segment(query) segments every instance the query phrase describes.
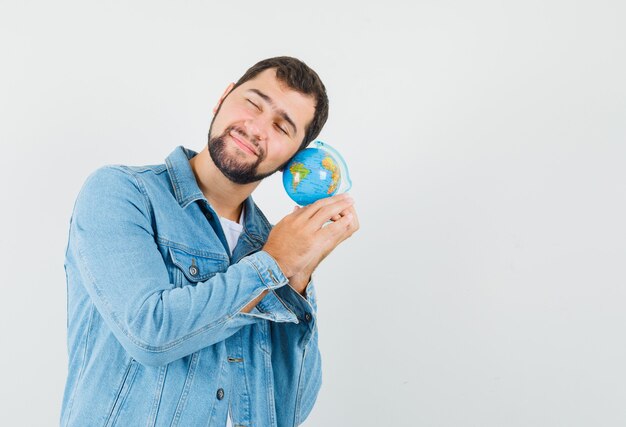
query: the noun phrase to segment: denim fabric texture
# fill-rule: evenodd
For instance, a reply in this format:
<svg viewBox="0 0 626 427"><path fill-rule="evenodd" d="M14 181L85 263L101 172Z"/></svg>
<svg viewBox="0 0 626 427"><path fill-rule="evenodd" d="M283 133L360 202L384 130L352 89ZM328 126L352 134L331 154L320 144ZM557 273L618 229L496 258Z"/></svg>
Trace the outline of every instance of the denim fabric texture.
<svg viewBox="0 0 626 427"><path fill-rule="evenodd" d="M234 426L293 426L301 424L311 411L321 385L321 364L317 335L314 283L308 283L306 298L293 289L273 258L261 249L272 227L250 197L245 202L244 230L231 257L218 217L200 190L188 160L198 153L179 145L167 158L165 164L145 166L107 165L95 171L85 181L73 208L64 268L67 276L68 344L69 365L61 414L61 426L225 426L230 405ZM270 291L249 314L240 311L265 290Z"/></svg>

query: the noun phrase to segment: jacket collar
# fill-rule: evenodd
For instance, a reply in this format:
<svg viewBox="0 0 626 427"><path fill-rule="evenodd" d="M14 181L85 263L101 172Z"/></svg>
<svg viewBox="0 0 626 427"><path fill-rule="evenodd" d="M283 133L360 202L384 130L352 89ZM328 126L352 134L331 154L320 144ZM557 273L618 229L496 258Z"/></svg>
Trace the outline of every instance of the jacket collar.
<svg viewBox="0 0 626 427"><path fill-rule="evenodd" d="M179 145L168 156L165 161L173 189L177 200L181 207L184 209L192 203L198 200L204 201L214 214L215 213L202 192L199 187L192 169L189 160L199 153ZM264 242L267 238L271 229L271 225L261 211L254 202L250 195L244 202L245 215L244 222L244 232L251 237L253 241Z"/></svg>
<svg viewBox="0 0 626 427"><path fill-rule="evenodd" d="M190 164L188 161L199 153L181 146L177 146L174 150L165 160L173 189L177 200L181 207L185 209L188 205L197 200L206 200L198 185L194 174Z"/></svg>

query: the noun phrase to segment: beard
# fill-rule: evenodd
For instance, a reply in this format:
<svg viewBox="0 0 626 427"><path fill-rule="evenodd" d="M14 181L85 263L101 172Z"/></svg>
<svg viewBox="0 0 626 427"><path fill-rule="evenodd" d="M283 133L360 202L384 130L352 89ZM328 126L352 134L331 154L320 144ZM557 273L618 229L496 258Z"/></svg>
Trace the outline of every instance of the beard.
<svg viewBox="0 0 626 427"><path fill-rule="evenodd" d="M211 137L211 128L209 131L208 150L212 160L219 170L231 181L238 184L247 184L259 181L273 174L280 168L264 173L258 173L259 166L266 157L266 153L262 147L257 142L256 138L250 138L242 128L235 126L230 126L220 135L215 137ZM259 154L254 161L247 161L236 154L228 154L225 139L231 131L239 134L256 147Z"/></svg>

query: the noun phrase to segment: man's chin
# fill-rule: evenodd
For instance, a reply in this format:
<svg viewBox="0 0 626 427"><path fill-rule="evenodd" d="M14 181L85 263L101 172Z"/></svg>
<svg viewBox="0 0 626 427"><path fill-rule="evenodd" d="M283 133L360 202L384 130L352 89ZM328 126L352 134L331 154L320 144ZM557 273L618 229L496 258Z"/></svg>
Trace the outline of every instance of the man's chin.
<svg viewBox="0 0 626 427"><path fill-rule="evenodd" d="M242 170L236 170L220 169L225 176L231 181L237 184L245 185L246 184L256 183L274 174L278 170L270 171L272 172L260 173L255 171L255 173L240 171Z"/></svg>
<svg viewBox="0 0 626 427"><path fill-rule="evenodd" d="M242 174L238 172L234 172L226 170L222 170L222 172L226 178L227 178L232 182L236 184L243 185L252 184L250 183L255 183L262 180L264 178L254 175Z"/></svg>

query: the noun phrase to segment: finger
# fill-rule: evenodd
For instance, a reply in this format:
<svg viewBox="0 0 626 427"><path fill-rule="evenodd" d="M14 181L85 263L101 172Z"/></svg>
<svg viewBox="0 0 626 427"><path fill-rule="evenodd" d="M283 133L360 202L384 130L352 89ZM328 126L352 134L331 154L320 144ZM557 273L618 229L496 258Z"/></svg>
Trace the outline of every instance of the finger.
<svg viewBox="0 0 626 427"><path fill-rule="evenodd" d="M349 213L356 214L354 203L342 211L338 214L340 216L344 216Z"/></svg>
<svg viewBox="0 0 626 427"><path fill-rule="evenodd" d="M309 220L309 224L316 229L320 228L333 217L338 215L342 212L350 207L355 202L350 198L344 198L336 202L325 206L324 206L317 211Z"/></svg>
<svg viewBox="0 0 626 427"><path fill-rule="evenodd" d="M344 193L339 195L323 198L301 209L300 213L310 218L316 214L319 210L329 205L331 205L345 199L349 199L351 198L348 193Z"/></svg>
<svg viewBox="0 0 626 427"><path fill-rule="evenodd" d="M336 221L350 212L355 213L354 206L355 205L353 205L348 208L343 210L343 211L338 214L334 216L330 219L332 221Z"/></svg>
<svg viewBox="0 0 626 427"><path fill-rule="evenodd" d="M317 232L324 239L329 241L333 248L352 234L352 226L354 217L352 213L348 213L338 220L327 225Z"/></svg>
<svg viewBox="0 0 626 427"><path fill-rule="evenodd" d="M323 237L332 240L335 247L336 246L348 238L357 231L359 230L360 226L357 213L355 208L352 206L347 209L340 215L342 220L347 221L343 223L344 227L339 227L333 230L331 227L330 233ZM324 228L328 228L330 225L330 223L324 227ZM333 224L337 223L339 221L335 221Z"/></svg>
<svg viewBox="0 0 626 427"><path fill-rule="evenodd" d="M351 227L350 227L353 231L354 232L358 230L360 226L359 223L358 215L354 206L349 207L345 212L347 213L351 213L353 218Z"/></svg>

